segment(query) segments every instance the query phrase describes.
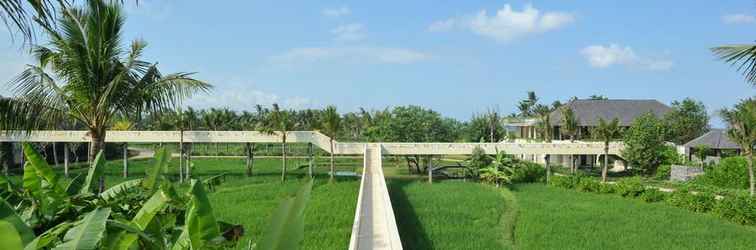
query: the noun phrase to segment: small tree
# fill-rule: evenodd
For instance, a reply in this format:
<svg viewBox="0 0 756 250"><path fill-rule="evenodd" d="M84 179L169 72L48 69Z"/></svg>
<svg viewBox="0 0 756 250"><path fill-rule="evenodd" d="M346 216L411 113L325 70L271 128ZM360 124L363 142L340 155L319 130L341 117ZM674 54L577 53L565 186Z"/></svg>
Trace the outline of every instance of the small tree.
<svg viewBox="0 0 756 250"><path fill-rule="evenodd" d="M535 106L534 111L538 117L539 121L538 125L543 141L550 142L552 138L552 129L551 125L550 114L552 110L546 105L539 104Z"/></svg>
<svg viewBox="0 0 756 250"><path fill-rule="evenodd" d="M334 151L334 140L341 128L341 117L337 111L335 106L328 106L324 111L321 123L323 130L322 132L329 136L330 150L330 170L329 174L330 176L330 180L333 181L334 177L335 166Z"/></svg>
<svg viewBox="0 0 756 250"><path fill-rule="evenodd" d="M278 104L273 104L273 108L268 114L267 119L263 123L261 127L263 132L269 134L274 134L278 133L281 137L282 141L282 171L281 180L285 181L286 177L287 167L287 133L297 125L291 117L291 111L281 110Z"/></svg>
<svg viewBox="0 0 756 250"><path fill-rule="evenodd" d="M664 139L666 135L666 128L663 122L651 113L647 113L637 118L625 133L624 138L625 147L622 153L623 157L627 160L632 167L644 174L651 174L655 173L655 169L664 161L664 151L665 143Z"/></svg>
<svg viewBox="0 0 756 250"><path fill-rule="evenodd" d="M750 98L740 102L731 110L725 109L721 111L721 116L728 123L727 136L741 147L742 153L745 157L748 165L748 170L750 185L750 190L751 196L756 195L756 187L753 166L753 153L754 145L756 145L756 100Z"/></svg>
<svg viewBox="0 0 756 250"><path fill-rule="evenodd" d="M472 175L477 176L479 175L479 171L483 168L488 167L491 163L491 159L485 152L481 147L478 146L473 149L470 157L467 161L473 172Z"/></svg>
<svg viewBox="0 0 756 250"><path fill-rule="evenodd" d="M690 98L687 98L682 101L676 101L672 102L672 111L668 112L664 117L664 121L669 129L667 139L677 144L684 144L706 133L709 129L709 117L707 113L706 108L702 102L694 100Z"/></svg>
<svg viewBox="0 0 756 250"><path fill-rule="evenodd" d="M621 128L619 126L619 120L615 117L611 122L607 122L602 118L600 118L598 126L594 130L592 134L598 139L602 140L604 143L604 163L602 167L602 182L606 182L608 167L609 146L610 142L618 138L620 135Z"/></svg>
<svg viewBox="0 0 756 250"><path fill-rule="evenodd" d="M701 144L694 147L694 152L696 156L701 162L701 167L704 167L705 163L706 156L709 154L710 148L706 145Z"/></svg>

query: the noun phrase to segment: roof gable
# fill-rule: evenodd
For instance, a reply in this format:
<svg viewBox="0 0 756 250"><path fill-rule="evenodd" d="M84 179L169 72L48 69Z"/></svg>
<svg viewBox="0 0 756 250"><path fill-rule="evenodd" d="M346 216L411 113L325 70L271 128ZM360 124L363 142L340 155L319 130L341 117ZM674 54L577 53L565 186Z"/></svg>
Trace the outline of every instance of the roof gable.
<svg viewBox="0 0 756 250"><path fill-rule="evenodd" d="M740 147L730 139L727 135L726 131L722 129L713 129L701 136L692 140L684 145L686 147L692 148L700 145L704 145L712 149L739 149Z"/></svg>

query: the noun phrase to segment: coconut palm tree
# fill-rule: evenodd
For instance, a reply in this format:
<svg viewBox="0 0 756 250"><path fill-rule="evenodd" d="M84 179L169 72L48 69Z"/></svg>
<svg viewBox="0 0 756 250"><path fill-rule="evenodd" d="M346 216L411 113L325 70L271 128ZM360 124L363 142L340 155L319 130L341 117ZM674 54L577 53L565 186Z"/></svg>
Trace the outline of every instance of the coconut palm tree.
<svg viewBox="0 0 756 250"><path fill-rule="evenodd" d="M338 134L341 128L341 117L338 113L335 106L328 106L324 111L322 118L321 125L323 129L322 132L329 136L330 148L330 173L329 173L331 182L334 178L334 170L335 166L334 153L334 139Z"/></svg>
<svg viewBox="0 0 756 250"><path fill-rule="evenodd" d="M263 133L270 134L278 134L281 136L282 144L282 173L281 180L285 181L286 177L287 165L287 133L293 129L296 125L296 123L291 115L293 111L287 110L281 110L278 104L273 104L273 107L266 118L262 123L260 127Z"/></svg>
<svg viewBox="0 0 756 250"><path fill-rule="evenodd" d="M756 99L750 98L740 102L731 110L725 109L720 112L723 119L727 122L728 126L727 133L728 137L738 144L742 148L742 153L747 160L750 185L750 190L751 196L756 195L754 171L753 166L753 155L754 145L756 145Z"/></svg>
<svg viewBox="0 0 756 250"><path fill-rule="evenodd" d="M726 45L713 48L710 50L723 61L732 65L737 66L737 70L743 73L747 82L756 87L756 44L741 44L737 45Z"/></svg>
<svg viewBox="0 0 756 250"><path fill-rule="evenodd" d="M181 101L199 91L208 91L212 85L191 78L191 73L179 73L164 75L158 69L156 64L140 60L146 42L135 39L127 49L121 44L123 27L125 19L122 8L118 3L95 0L89 0L81 7L67 8L61 11L55 27L39 22L50 42L44 46L37 45L32 48L32 54L38 64L29 66L10 83L15 93L11 106L0 110L0 115L9 118L1 121L8 128L28 130L43 127L41 122L54 123L68 118L75 120L85 126L91 139L90 158L94 159L96 153L103 149L106 135L106 128L117 114L127 115L144 108L155 110L165 110L173 107Z"/></svg>
<svg viewBox="0 0 756 250"><path fill-rule="evenodd" d="M561 122L560 133L564 135L569 136L570 141L574 142L576 136L579 128L579 122L575 115L574 111L570 108L564 105L561 109L562 118ZM576 170L576 162L577 158L573 155L571 158L572 160L572 164L570 170L573 174Z"/></svg>
<svg viewBox="0 0 756 250"><path fill-rule="evenodd" d="M541 134L545 142L550 142L552 138L552 130L550 116L551 110L547 105L538 104L533 109L534 113L538 116L539 122L538 126Z"/></svg>
<svg viewBox="0 0 756 250"><path fill-rule="evenodd" d="M610 122L606 122L603 118L599 118L599 122L598 126L593 129L592 134L598 139L602 140L604 143L604 163L602 167L602 182L606 182L608 167L608 162L609 146L610 142L614 140L620 136L621 129L619 125L619 121L616 117Z"/></svg>

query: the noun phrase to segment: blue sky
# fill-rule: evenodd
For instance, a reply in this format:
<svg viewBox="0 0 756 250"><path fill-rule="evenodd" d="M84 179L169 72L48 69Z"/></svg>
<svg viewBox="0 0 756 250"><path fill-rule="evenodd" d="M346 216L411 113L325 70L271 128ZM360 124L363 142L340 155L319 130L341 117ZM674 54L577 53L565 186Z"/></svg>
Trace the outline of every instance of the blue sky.
<svg viewBox="0 0 756 250"><path fill-rule="evenodd" d="M333 103L343 112L366 108L413 104L429 107L449 116L465 120L475 113L494 107L505 113L513 112L517 101L525 96L526 91L536 91L544 103L598 94L614 98L657 99L665 103L690 97L703 101L712 112L756 93L733 68L715 59L707 48L722 44L754 42L756 36L756 1L404 1L221 1L183 1L140 1L139 7L129 3L126 39L143 38L149 43L146 59L158 62L164 72L188 71L217 86L211 95L194 98L189 103L199 107L225 106L235 109L252 109L254 104L280 103L291 108L321 107ZM19 72L28 59L6 32L0 32L0 81L6 81Z"/></svg>

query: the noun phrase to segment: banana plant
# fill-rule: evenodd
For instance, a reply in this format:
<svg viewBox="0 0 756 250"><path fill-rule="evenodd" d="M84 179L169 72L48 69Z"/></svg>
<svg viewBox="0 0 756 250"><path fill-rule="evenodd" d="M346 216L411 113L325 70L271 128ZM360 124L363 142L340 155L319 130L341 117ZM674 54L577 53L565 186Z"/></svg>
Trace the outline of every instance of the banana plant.
<svg viewBox="0 0 756 250"><path fill-rule="evenodd" d="M304 237L304 212L306 205L309 200L313 184L313 180L311 179L297 192L296 196L285 198L274 212L273 216L266 229L260 241L255 245L250 244L249 249L293 250L300 248L300 243Z"/></svg>

